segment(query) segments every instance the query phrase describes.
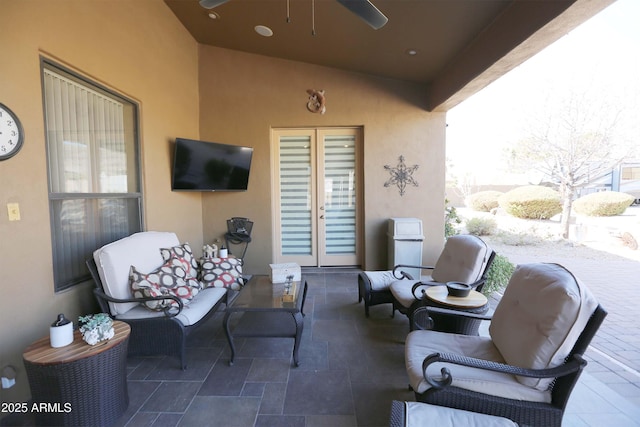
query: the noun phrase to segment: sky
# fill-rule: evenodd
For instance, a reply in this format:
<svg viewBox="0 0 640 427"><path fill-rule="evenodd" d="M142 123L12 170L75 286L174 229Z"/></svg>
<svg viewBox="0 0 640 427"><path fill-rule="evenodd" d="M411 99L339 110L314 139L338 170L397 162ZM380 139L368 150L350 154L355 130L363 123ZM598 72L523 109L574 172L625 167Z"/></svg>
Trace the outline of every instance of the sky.
<svg viewBox="0 0 640 427"><path fill-rule="evenodd" d="M557 107L572 94L580 94L603 113L614 109L622 114L614 137L640 141L640 24L640 0L618 0L617 1L536 55L449 111L447 115L447 143L448 173L458 178L469 177L478 184L501 183L526 184L526 182L504 182L519 179L509 174L502 154L505 148L526 137L544 112Z"/></svg>

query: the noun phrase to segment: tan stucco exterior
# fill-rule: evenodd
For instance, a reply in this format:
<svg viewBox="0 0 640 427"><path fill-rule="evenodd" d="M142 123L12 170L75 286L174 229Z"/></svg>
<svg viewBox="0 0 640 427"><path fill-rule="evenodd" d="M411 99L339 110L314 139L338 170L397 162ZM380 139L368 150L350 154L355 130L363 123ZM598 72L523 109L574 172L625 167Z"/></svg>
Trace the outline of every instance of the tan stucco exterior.
<svg viewBox="0 0 640 427"><path fill-rule="evenodd" d="M272 258L272 223L270 155L270 133L272 128L305 127L360 126L364 129L364 197L365 249L364 266L370 270L386 266L386 231L388 217L419 217L425 222L428 260L441 248L443 224L444 130L444 113L429 113L420 108L425 96L420 86L317 66L205 46L200 46L200 135L202 139L251 146L255 149L248 191L244 193L221 194L203 194L203 223L205 239L209 241L221 236L226 230L226 219L235 216L248 217L254 221L253 239L246 258L248 271L264 273ZM400 196L397 187L384 188L384 183L390 177L383 165L396 166L400 155L405 155L407 165L419 164L415 177L420 187L408 187L405 196ZM327 100L327 114L312 114L306 108L307 88L324 89Z"/></svg>
<svg viewBox="0 0 640 427"><path fill-rule="evenodd" d="M17 386L0 392L0 401L25 401L30 393L21 358L22 350L32 341L48 333L48 326L61 311L71 318L97 310L89 283L61 293L54 293L40 68L40 56L47 57L139 102L146 230L174 230L182 241L189 241L198 252L203 242L219 237L225 230L227 217L246 216L254 220L253 241L247 253L247 272L264 273L272 259L271 215L270 132L272 127L341 126L362 126L364 133L364 268L375 269L386 267L386 222L389 217L417 217L423 220L425 230L424 263L433 263L443 244L445 113L429 113L424 110L425 89L418 85L244 53L198 45L161 0L126 0L111 2L93 0L27 1L1 0L0 43L4 58L0 75L0 101L19 115L27 137L22 150L14 158L0 163L0 237L0 269L2 273L0 309L0 368L10 364L18 369ZM171 142L177 136L254 146L255 151L248 192L241 193L177 193L170 190ZM400 197L396 187L384 188L388 175L383 166L396 164L399 155L405 155L407 164L420 166L414 177L420 185ZM326 115L312 114L306 110L307 88L326 89L328 101ZM5 204L20 203L21 221L9 222Z"/></svg>

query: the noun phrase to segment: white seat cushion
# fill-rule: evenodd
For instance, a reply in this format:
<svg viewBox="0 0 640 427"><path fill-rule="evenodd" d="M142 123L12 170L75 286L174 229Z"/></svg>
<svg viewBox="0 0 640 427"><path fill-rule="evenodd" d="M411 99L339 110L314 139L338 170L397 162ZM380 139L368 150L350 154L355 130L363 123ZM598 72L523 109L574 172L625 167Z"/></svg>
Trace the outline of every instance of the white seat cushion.
<svg viewBox="0 0 640 427"><path fill-rule="evenodd" d="M159 249L180 245L176 233L148 231L134 234L104 246L94 252L94 258L103 287L106 294L115 298L124 299L132 297L129 281L129 272L132 265L142 272L148 273L161 266L164 262ZM138 303L110 303L109 304L112 315L116 316L125 313L138 305Z"/></svg>
<svg viewBox="0 0 640 427"><path fill-rule="evenodd" d="M402 305L408 309L416 300L412 292L413 287L419 280L398 280L396 279L390 286L389 288L394 298ZM429 282L434 284L438 284L433 281L431 276L423 276L420 281L423 282ZM428 286L419 286L415 293L418 297L422 295L422 289L426 289Z"/></svg>
<svg viewBox="0 0 640 427"><path fill-rule="evenodd" d="M394 276L392 271L365 271L363 272L369 280L370 284L373 291L379 291L388 290L392 282L399 280Z"/></svg>
<svg viewBox="0 0 640 427"><path fill-rule="evenodd" d="M422 427L427 425L431 426L444 427L516 427L519 425L508 419L491 415L467 411L463 410L417 402L403 402L405 405L405 427Z"/></svg>
<svg viewBox="0 0 640 427"><path fill-rule="evenodd" d="M415 392L424 393L430 386L423 376L422 365L424 359L429 355L436 352L445 353L452 353L500 363L505 362L497 349L488 337L462 335L426 330L417 330L409 333L406 339L405 350L405 361L410 384ZM428 374L437 376L444 365L449 369L453 378L452 385L460 388L512 399L517 399L547 403L551 401L551 393L547 391L541 391L520 383L514 375L444 363L434 363L428 369Z"/></svg>
<svg viewBox="0 0 640 427"><path fill-rule="evenodd" d="M527 368L540 369L562 365L597 306L597 302L589 290L566 269L556 264L537 263L518 266L512 276L502 298L495 311L489 329L489 333L495 345L508 364ZM540 390L546 390L553 379L541 379L518 377L522 383Z"/></svg>
<svg viewBox="0 0 640 427"><path fill-rule="evenodd" d="M183 308L183 309L175 318L181 322L185 326L189 326L196 323L205 316L218 301L223 298L227 291L227 288L215 288L211 287L200 291L196 298L193 299L191 303ZM116 319L120 320L137 319L160 317L164 317L164 312L152 311L140 305L136 305L134 308L124 313L117 315Z"/></svg>

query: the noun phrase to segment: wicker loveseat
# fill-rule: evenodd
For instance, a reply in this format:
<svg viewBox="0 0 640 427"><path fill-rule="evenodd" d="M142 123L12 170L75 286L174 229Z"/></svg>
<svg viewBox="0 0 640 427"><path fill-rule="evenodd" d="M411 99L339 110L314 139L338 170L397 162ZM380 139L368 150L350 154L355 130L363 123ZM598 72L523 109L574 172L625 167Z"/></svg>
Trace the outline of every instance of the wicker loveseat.
<svg viewBox="0 0 640 427"><path fill-rule="evenodd" d="M161 249L180 248L181 245L175 233L150 231L137 233L104 246L94 252L94 257L86 262L96 285L94 292L102 311L108 313L114 318L128 323L131 327L128 355L133 356L164 355L176 357L180 359L182 369L186 369L186 342L187 336L210 318L227 300L228 295L227 288L209 287L201 290L185 305L183 299L174 295L134 297L130 286L130 275L133 267L142 272L149 273L161 267L166 262L161 253ZM163 308L154 311L142 305L162 302Z"/></svg>

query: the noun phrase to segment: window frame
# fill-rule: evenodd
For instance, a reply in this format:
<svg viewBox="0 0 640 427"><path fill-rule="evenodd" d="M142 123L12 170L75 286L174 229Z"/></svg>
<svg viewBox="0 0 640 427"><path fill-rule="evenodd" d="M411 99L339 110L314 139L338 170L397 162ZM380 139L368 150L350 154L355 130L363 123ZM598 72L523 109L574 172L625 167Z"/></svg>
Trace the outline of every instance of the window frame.
<svg viewBox="0 0 640 427"><path fill-rule="evenodd" d="M140 132L140 106L136 101L76 71L70 69L48 58L40 56L40 69L42 96L43 119L47 173L47 187L51 235L54 287L55 292L64 291L92 279L86 265L77 266L83 273L61 283L59 268L60 269L61 260L56 250L56 225L54 204L59 201L70 200L90 200L94 199L117 200L137 200L137 215L132 226L139 231L145 230L144 217L144 210L143 183ZM131 161L135 168L133 177L127 173L129 177L135 180L137 191L121 193L95 192L52 192L51 149L47 124L47 103L45 84L45 69L69 79L86 88L126 104L131 107L131 112L126 112L127 118L131 119L132 156ZM91 256L93 251L104 245L121 237L104 239L104 232L96 247L93 247L87 257ZM92 163L96 158L95 151L91 150Z"/></svg>

